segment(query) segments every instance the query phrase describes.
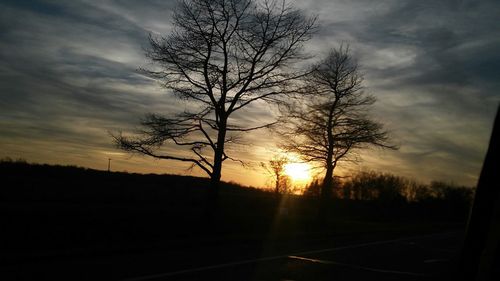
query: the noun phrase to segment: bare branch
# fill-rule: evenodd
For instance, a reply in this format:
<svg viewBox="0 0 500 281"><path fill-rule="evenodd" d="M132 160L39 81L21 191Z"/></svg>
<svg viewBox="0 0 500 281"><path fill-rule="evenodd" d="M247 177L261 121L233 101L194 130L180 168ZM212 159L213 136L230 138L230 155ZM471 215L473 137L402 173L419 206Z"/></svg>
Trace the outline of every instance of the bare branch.
<svg viewBox="0 0 500 281"><path fill-rule="evenodd" d="M232 113L258 101L276 104L282 104L285 97L295 92L300 85L297 81L310 71L294 69L294 63L307 58L302 49L304 42L310 39L315 30L315 17L307 18L303 13L282 1L266 0L184 0L179 3L173 17L173 31L166 36L149 35L149 47L146 51L146 56L159 68L150 70L140 69L143 73L155 79L167 90L178 98L191 102L190 108L197 108L191 113L169 112L168 117L154 114L148 115L141 123L140 137L135 139L121 138L117 144L120 148L162 159L190 162L209 174L215 185L220 180L223 160L239 161L226 155L226 145L230 145L234 138L231 132L248 132L273 126L275 122L248 127L239 125L230 118ZM162 155L157 152L165 144L177 145L181 155L192 155L192 159L167 155ZM207 147L213 155L207 157Z"/></svg>
<svg viewBox="0 0 500 281"><path fill-rule="evenodd" d="M152 149L143 143L139 140L135 140L124 137L121 133L118 135L113 135L115 145L120 148L126 151L133 152L150 156L154 158L168 160L175 160L183 162L190 162L197 166L203 170L208 174L211 175L211 171L204 165L203 165L201 161L197 159L180 157L176 156L168 155L162 155L154 153Z"/></svg>
<svg viewBox="0 0 500 281"><path fill-rule="evenodd" d="M261 129L265 128L269 128L277 124L279 122L275 121L277 122L274 122L259 126L246 128L234 127L229 127L228 126L227 131L232 131L247 132Z"/></svg>
<svg viewBox="0 0 500 281"><path fill-rule="evenodd" d="M299 154L304 161L315 162L324 167L325 173L322 192L326 192L333 182L334 170L338 163L342 161L352 161L349 155L354 155L357 149L376 146L382 148L397 149L394 145L388 143L388 135L381 124L371 119L367 113L368 107L375 102L374 97L364 93L362 85L363 78L354 59L350 55L346 47L341 46L340 48L332 49L326 58L312 67L310 74L305 77L304 88L309 89L309 93L303 93L309 98L302 100L293 107L285 107L285 116L281 119L286 119L286 126L282 126L280 133L285 137L285 143L281 146L286 150Z"/></svg>

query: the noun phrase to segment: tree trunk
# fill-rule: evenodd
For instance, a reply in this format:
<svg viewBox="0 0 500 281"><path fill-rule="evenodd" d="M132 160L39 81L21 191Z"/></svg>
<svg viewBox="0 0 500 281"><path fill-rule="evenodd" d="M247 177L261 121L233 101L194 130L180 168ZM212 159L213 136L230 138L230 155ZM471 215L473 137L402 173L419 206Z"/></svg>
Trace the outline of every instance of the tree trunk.
<svg viewBox="0 0 500 281"><path fill-rule="evenodd" d="M325 223L327 214L327 207L331 198L331 192L333 180L333 171L334 167L331 163L331 161L327 164L325 177L321 186L320 202L319 207L318 219L320 223Z"/></svg>
<svg viewBox="0 0 500 281"><path fill-rule="evenodd" d="M320 202L318 218L320 223L324 223L326 219L327 206L331 197L331 189L333 181L333 171L335 166L333 164L334 140L333 131L334 127L333 122L333 116L336 106L338 99L335 99L334 103L331 106L329 111L327 127L328 140L328 147L326 163L326 171L324 179L321 187Z"/></svg>
<svg viewBox="0 0 500 281"><path fill-rule="evenodd" d="M225 142L226 132L227 123L225 119L221 119L219 126L216 148L214 152L214 157L213 168L211 176L210 185L209 195L207 207L207 211L210 218L216 212L218 205L219 194L221 174L222 168L222 164L224 156L224 146Z"/></svg>
<svg viewBox="0 0 500 281"><path fill-rule="evenodd" d="M276 176L275 191L275 195L278 196L279 194L279 188L281 183L280 182L280 176L278 175Z"/></svg>

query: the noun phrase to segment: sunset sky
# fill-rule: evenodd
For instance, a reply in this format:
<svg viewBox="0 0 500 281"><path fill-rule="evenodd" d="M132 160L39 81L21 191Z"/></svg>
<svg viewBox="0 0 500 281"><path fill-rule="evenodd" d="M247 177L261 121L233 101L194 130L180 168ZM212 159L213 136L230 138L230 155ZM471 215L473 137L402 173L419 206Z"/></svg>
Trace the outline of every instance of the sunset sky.
<svg viewBox="0 0 500 281"><path fill-rule="evenodd" d="M138 73L137 68L151 66L144 55L148 34L168 34L171 30L171 14L175 1L148 0L144 1L119 0L29 1L3 0L0 4L0 157L23 158L30 162L75 165L105 170L111 157L111 170L147 173L165 173L203 175L199 170L187 171L186 165L127 154L114 147L109 132L134 131L141 117L150 112L167 114L186 107L156 83ZM307 14L318 16L319 31L305 47L305 51L319 58L331 47L347 42L358 61L365 78L366 91L378 98L371 115L386 126L394 143L401 147L396 151L369 150L360 152L360 164L340 167L341 174L365 169L388 172L425 182L437 180L472 186L476 183L487 147L494 116L500 100L500 1L422 1L402 0L384 1L299 0L291 2ZM223 180L256 186L269 185L269 179L257 163L267 161L275 154L278 137L265 130L244 134L245 145L234 148L237 157L251 164L247 169L226 160L223 169ZM239 121L257 123L271 120L274 115L268 106L254 106L247 109Z"/></svg>

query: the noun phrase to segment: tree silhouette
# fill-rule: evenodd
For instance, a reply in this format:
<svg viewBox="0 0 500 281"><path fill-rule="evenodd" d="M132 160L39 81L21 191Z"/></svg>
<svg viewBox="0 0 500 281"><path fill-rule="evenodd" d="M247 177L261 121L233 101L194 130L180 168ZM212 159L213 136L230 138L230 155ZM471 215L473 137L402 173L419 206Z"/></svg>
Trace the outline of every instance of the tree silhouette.
<svg viewBox="0 0 500 281"><path fill-rule="evenodd" d="M251 127L245 127L236 123L234 118L229 118L236 112L242 114L243 109L249 105L261 102L276 103L282 102L284 96L294 92L294 81L304 76L305 72L292 68L295 62L306 58L302 52L302 44L309 40L315 27L315 18L307 18L298 10L282 2L273 1L233 0L186 0L179 3L173 18L174 31L166 37L150 36L147 57L159 66L158 70L143 70L146 74L161 82L164 88L169 90L179 98L190 102L196 109L167 116L149 114L142 122L143 129L138 137L128 137L121 134L114 136L116 144L124 150L141 153L155 158L188 162L204 171L211 179L211 188L215 197L217 196L223 162L228 159L238 161L227 153L225 145L233 142L238 132L247 132L267 127L274 123L269 123ZM176 152L168 153L159 149L167 143L172 143L180 147Z"/></svg>
<svg viewBox="0 0 500 281"><path fill-rule="evenodd" d="M272 176L275 184L274 189L275 194L278 195L281 193L286 193L289 185L289 179L285 172L285 166L290 162L286 156L275 155L268 163L261 162L261 166L268 174Z"/></svg>
<svg viewBox="0 0 500 281"><path fill-rule="evenodd" d="M285 116L286 129L281 131L286 138L286 142L283 146L285 150L298 154L304 161L318 164L325 170L321 190L321 197L323 202L331 196L331 191L335 169L340 161L349 161L356 160L355 150L371 146L376 146L386 148L396 148L387 142L388 137L381 124L371 119L368 115L368 109L375 101L374 97L363 92L362 82L364 77L359 73L357 64L350 54L348 48L342 46L331 50L326 58L313 67L313 71L307 76L305 81L308 98L302 100L300 104L290 107Z"/></svg>
<svg viewBox="0 0 500 281"><path fill-rule="evenodd" d="M386 203L397 202L407 202L408 198L406 195L407 186L411 183L403 178L391 174L383 173L379 173L372 171L368 172L364 171L356 174L349 178L344 184L344 188L351 193L350 198L357 200L375 200Z"/></svg>

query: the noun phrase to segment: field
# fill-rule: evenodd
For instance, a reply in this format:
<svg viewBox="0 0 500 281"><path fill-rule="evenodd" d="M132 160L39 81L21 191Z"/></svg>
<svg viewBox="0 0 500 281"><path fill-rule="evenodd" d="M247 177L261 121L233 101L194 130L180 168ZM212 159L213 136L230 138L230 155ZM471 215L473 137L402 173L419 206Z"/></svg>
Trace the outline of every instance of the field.
<svg viewBox="0 0 500 281"><path fill-rule="evenodd" d="M206 215L205 199L208 181L200 178L164 175L143 175L105 172L71 167L61 167L15 163L2 163L1 169L3 184L0 201L3 217L2 244L0 254L2 280L144 280L367 280L442 280L453 273L454 260L459 252L465 224L465 217L449 215L445 207L406 203L383 205L376 202L358 202L332 199L326 221L317 222L317 199L292 195L277 197L273 194L260 190L229 184L222 185L218 209L209 219Z"/></svg>

